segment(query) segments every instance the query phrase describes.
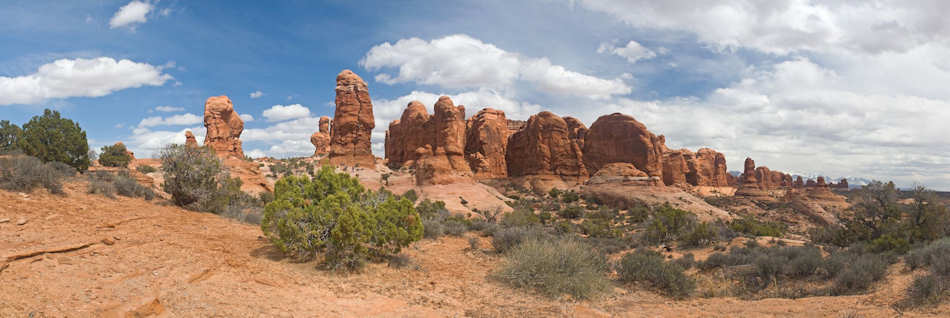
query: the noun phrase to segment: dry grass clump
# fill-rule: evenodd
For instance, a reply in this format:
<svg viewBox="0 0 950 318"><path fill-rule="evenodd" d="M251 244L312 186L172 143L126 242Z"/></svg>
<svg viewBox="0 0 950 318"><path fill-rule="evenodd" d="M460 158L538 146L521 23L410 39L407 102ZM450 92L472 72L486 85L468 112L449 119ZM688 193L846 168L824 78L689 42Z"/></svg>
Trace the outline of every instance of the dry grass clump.
<svg viewBox="0 0 950 318"><path fill-rule="evenodd" d="M38 187L46 188L50 193L57 194L64 194L62 182L65 178L73 176L78 172L75 169L68 165L58 162L51 162L45 163L34 157L23 155L13 155L8 157L0 158L0 189L28 192Z"/></svg>
<svg viewBox="0 0 950 318"><path fill-rule="evenodd" d="M564 238L559 238L552 240L544 240L532 239L526 241L510 250L505 262L495 276L499 280L514 287L531 289L547 296L554 297L564 294L568 294L575 298L586 299L607 291L610 286L610 282L606 275L607 265L605 257L596 250L576 239Z"/></svg>

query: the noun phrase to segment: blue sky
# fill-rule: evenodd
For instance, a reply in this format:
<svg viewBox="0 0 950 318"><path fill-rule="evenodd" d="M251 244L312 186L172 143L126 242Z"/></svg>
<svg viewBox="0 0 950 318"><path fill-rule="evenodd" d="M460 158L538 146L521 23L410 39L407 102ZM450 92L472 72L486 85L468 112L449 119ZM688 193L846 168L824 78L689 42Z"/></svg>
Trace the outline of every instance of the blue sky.
<svg viewBox="0 0 950 318"><path fill-rule="evenodd" d="M56 108L85 127L95 148L121 140L141 157L153 155L166 143L183 141L182 131L190 129L203 139L201 116L206 97L227 94L247 120L243 147L249 155L295 156L313 152L308 138L320 115L332 116L334 77L341 69L352 69L368 81L376 112L375 151L382 154L382 137L389 120L396 119L409 100L418 99L430 107L441 93L468 107L469 116L486 106L504 109L510 118L523 119L543 109L577 117L589 125L600 115L616 112L631 114L657 134L665 134L670 148L712 147L726 154L731 170L738 170L746 155L773 169L796 173L892 179L905 186L919 183L950 190L950 152L944 124L950 120L950 62L950 25L939 13L950 9L943 1L877 1L869 4L844 1L662 1L566 0L490 1L116 1L13 1L0 2L0 69L0 117L21 124L46 107Z"/></svg>

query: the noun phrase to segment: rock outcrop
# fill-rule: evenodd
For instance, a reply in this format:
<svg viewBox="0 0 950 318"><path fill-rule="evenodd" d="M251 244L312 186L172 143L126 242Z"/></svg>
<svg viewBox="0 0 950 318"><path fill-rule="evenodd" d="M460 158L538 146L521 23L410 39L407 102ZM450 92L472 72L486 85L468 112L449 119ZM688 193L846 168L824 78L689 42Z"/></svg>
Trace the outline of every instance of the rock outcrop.
<svg viewBox="0 0 950 318"><path fill-rule="evenodd" d="M466 131L465 110L464 106L455 106L449 97L443 95L434 106L435 112L430 116L421 102L413 101L407 107L400 120L391 122L386 137L386 158L390 168L414 167L416 174L417 185L444 184L472 181L472 172L465 155Z"/></svg>
<svg viewBox="0 0 950 318"><path fill-rule="evenodd" d="M389 127L386 133L385 146L385 157L389 166L397 169L404 166L412 166L427 150L424 148L433 142L432 129L429 125L430 116L427 111L425 106L419 101L412 101L407 106L400 119L390 122Z"/></svg>
<svg viewBox="0 0 950 318"><path fill-rule="evenodd" d="M740 183L735 195L747 197L758 200L772 200L772 198L765 189L763 189L762 185L757 177L755 163L751 158L746 158L744 165L744 171L739 179Z"/></svg>
<svg viewBox="0 0 950 318"><path fill-rule="evenodd" d="M721 153L709 148L701 148L696 153L691 160L687 160L688 168L688 172L686 176L687 183L697 186L702 186L725 187L730 185L725 156Z"/></svg>
<svg viewBox="0 0 950 318"><path fill-rule="evenodd" d="M672 150L664 153L662 164L663 164L663 172L662 172L664 184L668 186L688 184L687 180L687 176L690 171L690 164L687 162L694 160L694 154L690 151L686 149L681 149L679 150Z"/></svg>
<svg viewBox="0 0 950 318"><path fill-rule="evenodd" d="M188 130L186 131L185 132L185 146L190 147L198 147L198 145L195 137L193 133L189 130Z"/></svg>
<svg viewBox="0 0 950 318"><path fill-rule="evenodd" d="M204 125L207 130L204 145L213 149L219 157L225 158L229 157L244 158L240 136L243 131L244 124L239 115L235 110L231 100L226 96L217 96L208 98L205 104L204 119Z"/></svg>
<svg viewBox="0 0 950 318"><path fill-rule="evenodd" d="M335 103L336 107L330 134L330 161L333 165L375 167L375 159L371 147L371 134L375 124L373 112L373 106L368 91L368 86L359 76L349 70L344 70L336 77L336 96Z"/></svg>
<svg viewBox="0 0 950 318"><path fill-rule="evenodd" d="M652 178L644 172L639 170L632 163L611 163L604 166L595 173L586 183L589 185L610 184L630 186L628 185L643 186L658 186L660 181L658 178Z"/></svg>
<svg viewBox="0 0 950 318"><path fill-rule="evenodd" d="M767 190L773 190L787 188L794 188L794 182L791 175L778 171L774 171L764 166L756 167L756 177L762 189Z"/></svg>
<svg viewBox="0 0 950 318"><path fill-rule="evenodd" d="M838 183L833 183L829 185L830 188L840 190L850 190L848 182L846 178L841 178Z"/></svg>
<svg viewBox="0 0 950 318"><path fill-rule="evenodd" d="M568 126L568 134L570 139L582 150L584 146L584 142L588 128L579 120L573 117L568 116L563 118Z"/></svg>
<svg viewBox="0 0 950 318"><path fill-rule="evenodd" d="M434 131L434 139L425 149L416 165L416 174L417 184L447 184L471 181L472 173L464 155L466 132L465 109L462 105L456 106L448 96L441 96L434 106L434 113L426 126Z"/></svg>
<svg viewBox="0 0 950 318"><path fill-rule="evenodd" d="M315 148L314 157L328 154L330 151L330 118L326 116L321 116L319 122L318 131L311 135L310 141L314 146Z"/></svg>
<svg viewBox="0 0 950 318"><path fill-rule="evenodd" d="M814 199L825 200L843 200L843 198L835 194L831 191L829 186L826 182L824 176L818 176L815 181L813 186L807 188L806 192L807 196Z"/></svg>
<svg viewBox="0 0 950 318"><path fill-rule="evenodd" d="M602 116L593 123L586 134L583 151L583 163L589 171L595 172L610 163L621 162L631 163L638 169L646 173L650 176L662 179L663 168L662 163L663 151L665 147L663 137L655 135L647 130L646 126L630 116L618 113Z"/></svg>
<svg viewBox="0 0 950 318"><path fill-rule="evenodd" d="M213 149L222 160L223 165L229 172L231 176L242 180L241 191L256 193L272 190L261 174L257 165L252 162L246 161L241 145L240 135L243 131L243 123L230 100L227 96L210 97L205 103L204 124L207 129L204 145ZM198 146L191 131L186 131L186 145Z"/></svg>
<svg viewBox="0 0 950 318"><path fill-rule="evenodd" d="M525 127L526 123L526 121L522 120L514 120L508 119L507 124L509 131L509 135L519 131Z"/></svg>
<svg viewBox="0 0 950 318"><path fill-rule="evenodd" d="M503 111L489 108L485 108L480 111L467 122L467 127L465 147L465 156L476 179L490 179L507 177L507 162L505 157L508 143L508 139L511 133L508 126L508 122Z"/></svg>
<svg viewBox="0 0 950 318"><path fill-rule="evenodd" d="M545 111L530 117L524 127L509 138L506 156L508 175L513 177L528 176L554 176L566 181L575 182L581 182L588 177L588 173L583 162L583 154L580 147L571 137L571 132L567 123L564 119L550 112Z"/></svg>
<svg viewBox="0 0 950 318"><path fill-rule="evenodd" d="M751 188L760 188L760 185L756 176L755 171L755 163L753 159L747 157L744 162L744 170L739 179L740 187Z"/></svg>

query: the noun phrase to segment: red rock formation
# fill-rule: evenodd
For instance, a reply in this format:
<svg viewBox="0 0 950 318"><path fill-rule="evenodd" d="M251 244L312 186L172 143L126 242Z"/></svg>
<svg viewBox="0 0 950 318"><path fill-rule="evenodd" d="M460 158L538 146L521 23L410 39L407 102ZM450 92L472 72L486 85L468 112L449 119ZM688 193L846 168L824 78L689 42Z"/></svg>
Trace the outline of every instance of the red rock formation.
<svg viewBox="0 0 950 318"><path fill-rule="evenodd" d="M433 130L434 141L424 148L426 150L416 163L416 177L418 185L431 184L447 184L471 181L472 173L464 155L466 131L465 110L464 106L455 106L450 98L442 95L434 107L435 112L426 126Z"/></svg>
<svg viewBox="0 0 950 318"><path fill-rule="evenodd" d="M606 184L625 185L648 186L659 186L660 180L649 176L644 172L636 168L633 164L627 163L611 163L604 166L585 183L591 185Z"/></svg>
<svg viewBox="0 0 950 318"><path fill-rule="evenodd" d="M521 130L525 127L526 123L526 121L522 120L514 120L508 119L507 124L509 131L509 135Z"/></svg>
<svg viewBox="0 0 950 318"><path fill-rule="evenodd" d="M739 182L741 187L755 188L759 188L761 187L755 173L756 169L754 160L747 157L744 163L744 172L740 175Z"/></svg>
<svg viewBox="0 0 950 318"><path fill-rule="evenodd" d="M841 190L849 190L849 186L848 182L846 178L842 178L838 183L833 183L828 186L831 188Z"/></svg>
<svg viewBox="0 0 950 318"><path fill-rule="evenodd" d="M816 186L816 182L814 180L810 179L808 179L805 185L806 188L811 188Z"/></svg>
<svg viewBox="0 0 950 318"><path fill-rule="evenodd" d="M607 164L617 162L625 162L634 164L639 170L646 172L649 176L662 178L662 157L665 146L662 138L651 133L645 126L630 116L617 113L602 116L595 121L586 134L583 151L584 165L591 171L595 172Z"/></svg>
<svg viewBox="0 0 950 318"><path fill-rule="evenodd" d="M692 160L688 160L689 169L687 175L687 183L698 186L707 186L722 187L729 186L729 176L727 169L725 156L721 153L709 148L702 148L697 152Z"/></svg>
<svg viewBox="0 0 950 318"><path fill-rule="evenodd" d="M690 171L689 162L693 160L695 155L690 151L686 149L679 150L672 150L664 153L663 162L663 180L665 185L687 184L687 176Z"/></svg>
<svg viewBox="0 0 950 318"><path fill-rule="evenodd" d="M185 132L185 139L186 137L185 145L188 147L198 147L196 139L193 133L189 130Z"/></svg>
<svg viewBox="0 0 950 318"><path fill-rule="evenodd" d="M823 176L818 176L816 181L813 187L807 189L807 193L808 197L815 199L826 200L840 200L844 199L830 191L830 189Z"/></svg>
<svg viewBox="0 0 950 318"><path fill-rule="evenodd" d="M802 188L805 186L803 180L801 176L797 176L797 177L793 184L793 188Z"/></svg>
<svg viewBox="0 0 950 318"><path fill-rule="evenodd" d="M371 133L375 125L372 103L368 91L367 85L360 77L349 70L344 70L336 77L336 108L333 120L330 141L330 162L335 165L374 167L375 161L371 148Z"/></svg>
<svg viewBox="0 0 950 318"><path fill-rule="evenodd" d="M550 112L545 111L530 117L524 128L512 135L509 139L506 160L508 164L508 175L515 177L533 175L545 175L558 176L565 180L579 182L586 178L588 174L583 162L583 155L580 148L576 142L572 141L567 122L562 118Z"/></svg>
<svg viewBox="0 0 950 318"><path fill-rule="evenodd" d="M502 178L507 177L507 163L505 157L510 131L508 127L508 122L503 111L485 108L468 120L466 137L465 156L474 174L477 179Z"/></svg>
<svg viewBox="0 0 950 318"><path fill-rule="evenodd" d="M773 177L774 173L768 167L764 166L760 166L755 169L755 176L759 183L761 189L774 189L779 188L779 185L775 184L775 178Z"/></svg>
<svg viewBox="0 0 950 318"><path fill-rule="evenodd" d="M772 190L792 187L794 182L791 176L782 172L770 170L767 167L763 166L756 169L756 174L762 189Z"/></svg>
<svg viewBox="0 0 950 318"><path fill-rule="evenodd" d="M207 130L204 145L214 149L217 155L224 158L229 157L244 158L240 136L243 131L244 124L235 110L231 101L227 96L216 96L208 98L205 105L204 118L204 125Z"/></svg>
<svg viewBox="0 0 950 318"><path fill-rule="evenodd" d="M388 165L395 169L408 166L416 168L416 179L418 185L470 182L472 173L468 163L465 159L466 126L464 106L455 106L449 97L442 96L435 106L435 112L431 117L421 102L413 101L408 105L400 120L391 122L386 137L386 156Z"/></svg>
<svg viewBox="0 0 950 318"><path fill-rule="evenodd" d="M739 196L745 196L756 200L769 201L773 200L773 199L766 190L756 175L757 170L754 161L750 158L746 158L744 165L744 171L740 178L740 184L735 194ZM763 169L759 169L758 171L763 171Z"/></svg>
<svg viewBox="0 0 950 318"><path fill-rule="evenodd" d="M313 134L310 139L315 148L314 157L327 154L330 152L330 133L329 128L330 118L326 116L322 116L319 120L319 124L318 131Z"/></svg>
<svg viewBox="0 0 950 318"><path fill-rule="evenodd" d="M570 139L582 150L584 145L584 140L586 136L588 129L581 121L573 117L568 116L563 118L568 126L568 134Z"/></svg>
<svg viewBox="0 0 950 318"><path fill-rule="evenodd" d="M401 119L390 122L389 127L386 133L385 156L390 167L397 168L404 166L411 166L427 151L424 148L434 142L432 128L428 127L430 117L424 105L418 101L413 101L408 104L401 117Z"/></svg>

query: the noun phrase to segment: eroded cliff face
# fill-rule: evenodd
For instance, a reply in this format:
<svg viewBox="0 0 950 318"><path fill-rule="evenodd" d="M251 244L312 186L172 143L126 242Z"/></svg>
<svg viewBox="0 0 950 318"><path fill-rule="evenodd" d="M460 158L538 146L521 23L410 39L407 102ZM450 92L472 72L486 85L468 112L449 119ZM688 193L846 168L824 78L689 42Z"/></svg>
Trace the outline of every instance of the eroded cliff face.
<svg viewBox="0 0 950 318"><path fill-rule="evenodd" d="M691 185L704 186L723 187L730 186L729 176L725 156L721 153L709 148L701 148L696 153L693 160L689 161L689 172L687 176L687 180Z"/></svg>
<svg viewBox="0 0 950 318"><path fill-rule="evenodd" d="M694 158L695 155L687 149L681 149L679 150L672 150L664 152L663 161L663 178L664 184L669 186L676 185L682 185L689 184L687 180L687 176L690 172L690 163Z"/></svg>
<svg viewBox="0 0 950 318"><path fill-rule="evenodd" d="M588 177L588 172L584 165L581 147L576 143L576 134L573 140L567 121L553 113L545 111L530 117L524 127L509 138L506 156L508 175L514 177L537 175L544 176L554 176L579 183Z"/></svg>
<svg viewBox="0 0 950 318"><path fill-rule="evenodd" d="M507 177L507 166L506 155L510 133L507 120L504 111L486 108L480 111L467 122L467 127L465 149L465 156L476 179L494 179Z"/></svg>
<svg viewBox="0 0 950 318"><path fill-rule="evenodd" d="M330 163L339 166L359 166L371 168L375 166L375 158L372 153L371 134L375 124L372 102L368 90L367 84L357 75L349 70L344 70L336 77L336 96L335 103L336 107L330 133Z"/></svg>
<svg viewBox="0 0 950 318"><path fill-rule="evenodd" d="M630 116L618 113L599 117L586 133L583 151L583 162L589 171L595 172L607 164L619 162L631 163L638 169L653 177L663 178L663 153L665 149L664 138L651 133L645 126Z"/></svg>
<svg viewBox="0 0 950 318"><path fill-rule="evenodd" d="M430 116L424 105L418 101L412 101L407 106L400 119L390 122L389 127L386 133L385 146L385 157L390 167L397 169L404 166L412 166L418 158L431 150L426 150L434 140L429 123Z"/></svg>
<svg viewBox="0 0 950 318"><path fill-rule="evenodd" d="M400 119L391 123L386 136L386 157L389 167L397 169L407 166L415 169L417 185L472 182L472 172L465 155L467 126L464 106L456 106L448 96L442 96L434 106L435 113L430 116L422 103L415 100L409 104Z"/></svg>

